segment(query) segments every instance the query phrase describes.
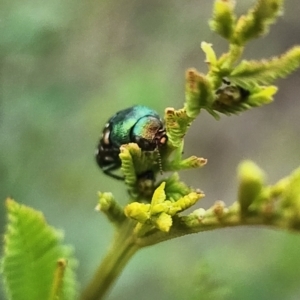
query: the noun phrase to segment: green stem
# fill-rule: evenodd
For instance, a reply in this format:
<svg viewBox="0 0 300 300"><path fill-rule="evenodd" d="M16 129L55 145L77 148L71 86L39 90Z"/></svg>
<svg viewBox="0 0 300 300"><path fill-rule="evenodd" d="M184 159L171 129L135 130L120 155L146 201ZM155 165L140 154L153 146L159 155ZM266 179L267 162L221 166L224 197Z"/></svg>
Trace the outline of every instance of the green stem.
<svg viewBox="0 0 300 300"><path fill-rule="evenodd" d="M135 243L134 234L133 236L132 231L133 227L132 222L127 222L120 228L115 237L115 239L111 248L102 262L98 268L93 278L89 284L83 292L81 296L81 300L98 300L103 299L106 294L119 276L130 259L137 251L140 247Z"/></svg>
<svg viewBox="0 0 300 300"><path fill-rule="evenodd" d="M227 208L224 207L224 211L220 214L218 214L217 210L210 209L206 211L203 208L203 216L201 220L197 217L192 215L179 217L180 218L173 219L173 225L168 233L156 230L145 236L137 240L137 242L140 247L144 247L160 243L161 242L191 234L231 227L250 226L266 226L270 228L274 228L284 230L300 231L300 217L296 214L293 215L294 210L288 209L276 210L272 205L268 206L261 210L257 210L249 211L248 215L243 217L240 212L238 203L234 203L233 205Z"/></svg>

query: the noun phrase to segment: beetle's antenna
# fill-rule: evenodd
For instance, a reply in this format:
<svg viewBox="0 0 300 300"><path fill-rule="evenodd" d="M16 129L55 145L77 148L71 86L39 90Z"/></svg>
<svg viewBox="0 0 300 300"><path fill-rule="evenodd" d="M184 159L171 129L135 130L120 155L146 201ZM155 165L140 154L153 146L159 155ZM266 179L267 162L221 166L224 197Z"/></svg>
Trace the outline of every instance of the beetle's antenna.
<svg viewBox="0 0 300 300"><path fill-rule="evenodd" d="M158 149L159 148L156 148L157 154L158 155L157 160L159 168L160 173L162 176L163 172L162 165L162 161L160 153Z"/></svg>

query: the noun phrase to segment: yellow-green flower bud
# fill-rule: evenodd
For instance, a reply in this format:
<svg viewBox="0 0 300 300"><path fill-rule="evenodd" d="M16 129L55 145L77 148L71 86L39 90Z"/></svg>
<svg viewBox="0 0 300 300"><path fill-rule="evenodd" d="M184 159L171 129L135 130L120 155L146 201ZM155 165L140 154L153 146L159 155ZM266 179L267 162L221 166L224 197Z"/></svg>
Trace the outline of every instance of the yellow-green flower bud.
<svg viewBox="0 0 300 300"><path fill-rule="evenodd" d="M271 187L271 193L272 197L277 197L281 195L285 192L285 191L289 185L290 180L289 177L287 177L278 181L275 185Z"/></svg>
<svg viewBox="0 0 300 300"><path fill-rule="evenodd" d="M99 192L98 194L99 198L99 206L97 206L97 210L106 211L115 203L115 200L112 193L108 192L104 192L104 193Z"/></svg>
<svg viewBox="0 0 300 300"><path fill-rule="evenodd" d="M129 204L125 207L124 212L126 216L139 222L143 223L149 219L150 215L149 211L150 209L150 204L146 204L135 202Z"/></svg>
<svg viewBox="0 0 300 300"><path fill-rule="evenodd" d="M292 173L290 177L287 178L285 184L286 184L286 188L283 194L282 206L285 207L290 207L294 209L295 213L299 214L300 217L300 168L299 168Z"/></svg>
<svg viewBox="0 0 300 300"><path fill-rule="evenodd" d="M247 214L249 207L261 193L264 181L264 174L262 170L255 164L251 161L244 161L239 165L238 170L239 187L238 192L238 200L240 204L242 216Z"/></svg>
<svg viewBox="0 0 300 300"><path fill-rule="evenodd" d="M162 203L155 205L151 210L151 215L154 215L159 213L164 212L172 216L176 214L177 212L181 210L179 206L174 202L167 200Z"/></svg>
<svg viewBox="0 0 300 300"><path fill-rule="evenodd" d="M193 192L181 198L176 202L173 204L176 205L181 210L179 211L183 211L194 205L198 200L204 197L204 195L203 193L199 193Z"/></svg>
<svg viewBox="0 0 300 300"><path fill-rule="evenodd" d="M166 198L166 195L164 190L165 188L165 182L162 182L159 187L157 187L153 194L151 203L151 207L153 207L157 204L164 202Z"/></svg>
<svg viewBox="0 0 300 300"><path fill-rule="evenodd" d="M168 232L170 229L172 225L172 217L169 215L165 213L161 213L157 219L156 218L155 224L158 229L164 232Z"/></svg>

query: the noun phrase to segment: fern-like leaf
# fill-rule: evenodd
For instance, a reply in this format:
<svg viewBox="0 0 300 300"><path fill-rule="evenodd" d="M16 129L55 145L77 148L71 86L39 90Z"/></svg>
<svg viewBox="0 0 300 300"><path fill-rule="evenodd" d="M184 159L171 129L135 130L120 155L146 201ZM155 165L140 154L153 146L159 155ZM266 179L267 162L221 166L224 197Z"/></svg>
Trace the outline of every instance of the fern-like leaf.
<svg viewBox="0 0 300 300"><path fill-rule="evenodd" d="M168 199L172 201L176 201L180 198L194 191L196 191L195 190L185 184L184 182L180 181L180 179L178 173L174 173L164 181L166 182L165 191L166 195L167 199Z"/></svg>
<svg viewBox="0 0 300 300"><path fill-rule="evenodd" d="M213 17L209 24L212 30L214 31L224 38L228 40L230 39L234 31L234 27L236 19L236 17L234 13L235 2L231 0L218 0L214 2Z"/></svg>
<svg viewBox="0 0 300 300"><path fill-rule="evenodd" d="M184 109L176 110L173 108L167 108L165 111L165 118L166 128L168 136L168 140L171 145L171 146L176 148L181 146L184 137L192 121L192 118L188 117L185 110Z"/></svg>
<svg viewBox="0 0 300 300"><path fill-rule="evenodd" d="M275 57L269 60L253 61L243 61L233 70L229 76L234 82L240 85L247 82L249 84L259 83L262 84L270 84L279 78L283 78L287 76L297 69L300 65L300 46L296 46L286 52L279 57Z"/></svg>
<svg viewBox="0 0 300 300"><path fill-rule="evenodd" d="M201 108L210 107L214 97L212 84L205 75L201 74L194 69L189 69L186 73L186 99L184 107L186 111L187 116L194 120L200 112Z"/></svg>
<svg viewBox="0 0 300 300"><path fill-rule="evenodd" d="M124 145L120 147L120 152L119 156L122 162L121 168L122 172L124 175L125 179L125 183L131 188L135 188L137 177L135 171L135 167L133 162L132 153L130 152L133 152L135 156L141 156L141 150L138 146L137 144L127 144L129 145Z"/></svg>
<svg viewBox="0 0 300 300"><path fill-rule="evenodd" d="M252 39L257 38L268 33L269 28L272 23L274 23L277 17L282 14L283 6L283 0L258 0L254 8L250 9L247 14L240 17L235 28L234 38L231 42L243 45L248 41Z"/></svg>
<svg viewBox="0 0 300 300"><path fill-rule="evenodd" d="M3 269L4 282L8 298L12 300L54 300L58 299L63 300L72 300L76 298L76 285L74 269L77 263L73 256L73 252L72 248L61 245L62 234L47 224L42 213L25 206L17 203L13 199L8 199L6 203L8 214L8 224L4 238L5 242L4 248ZM60 268L61 262L65 262L63 268Z"/></svg>

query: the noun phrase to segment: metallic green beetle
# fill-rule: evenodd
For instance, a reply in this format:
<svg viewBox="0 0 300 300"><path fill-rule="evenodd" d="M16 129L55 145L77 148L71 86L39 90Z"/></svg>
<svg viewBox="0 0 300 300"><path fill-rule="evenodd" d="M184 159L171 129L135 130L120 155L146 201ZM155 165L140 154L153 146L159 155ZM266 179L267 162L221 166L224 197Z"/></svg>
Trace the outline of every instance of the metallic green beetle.
<svg viewBox="0 0 300 300"><path fill-rule="evenodd" d="M145 106L137 105L118 112L108 120L105 126L96 151L96 161L105 174L117 179L124 179L124 178L112 172L121 166L121 161L119 157L120 149L121 144L136 143L143 151L153 151L159 148L167 142L167 137L165 128L163 122L157 112Z"/></svg>

